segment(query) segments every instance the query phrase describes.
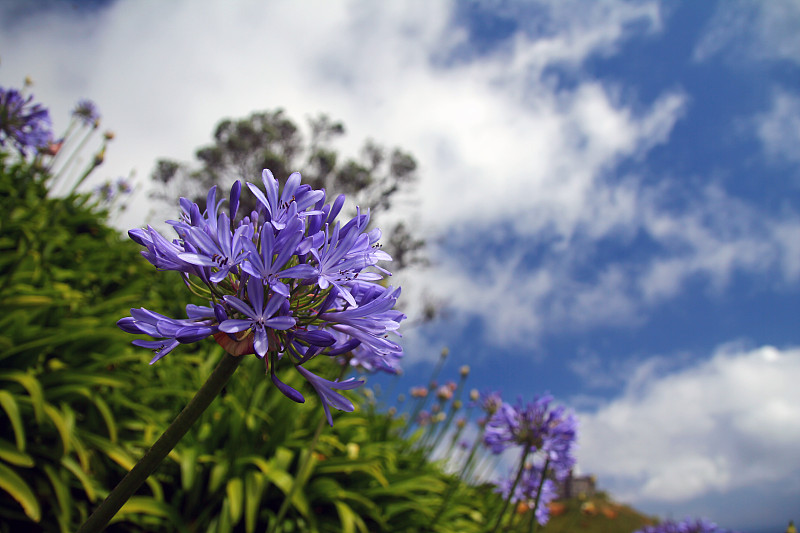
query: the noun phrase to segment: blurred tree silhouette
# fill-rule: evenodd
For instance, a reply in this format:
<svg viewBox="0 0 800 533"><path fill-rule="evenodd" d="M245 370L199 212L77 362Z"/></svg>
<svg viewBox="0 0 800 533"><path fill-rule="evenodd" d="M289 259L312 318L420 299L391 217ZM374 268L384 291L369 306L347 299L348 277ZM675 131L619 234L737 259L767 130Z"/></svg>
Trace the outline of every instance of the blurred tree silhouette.
<svg viewBox="0 0 800 533"><path fill-rule="evenodd" d="M301 172L304 182L315 188L325 188L329 195L345 194L363 209L370 208L373 222L391 208L398 192L408 189L416 180L417 163L412 155L397 148L388 149L370 140L365 141L358 158L342 158L333 146L333 142L345 134L345 125L323 114L309 120L309 134L307 139L295 123L281 109L273 111L256 112L243 119L223 119L215 128L212 144L199 148L196 152L199 168L167 159L158 160L152 176L161 189L151 193L151 197L171 203L181 194L203 206L206 192L214 184L224 192L238 179L260 184L261 170L268 168L282 184L293 171ZM401 220L389 226L382 220L381 225L386 229L382 240L385 249L394 259L392 270L397 271L410 265L426 262L422 254L425 242L415 234L408 224ZM249 205L242 196L242 208L249 211L255 207L255 200L248 196Z"/></svg>

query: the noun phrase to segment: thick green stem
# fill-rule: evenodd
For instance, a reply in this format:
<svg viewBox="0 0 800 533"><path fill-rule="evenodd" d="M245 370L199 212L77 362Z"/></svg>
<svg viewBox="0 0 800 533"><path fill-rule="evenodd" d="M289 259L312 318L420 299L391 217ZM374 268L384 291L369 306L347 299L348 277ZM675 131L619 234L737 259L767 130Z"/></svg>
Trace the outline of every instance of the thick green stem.
<svg viewBox="0 0 800 533"><path fill-rule="evenodd" d="M529 446L524 446L520 461L519 468L515 479L510 489L508 496L505 500L503 506L491 531L493 533L497 531L501 524L505 513L511 501L514 496L514 492L522 476L525 467L525 463L529 450Z"/></svg>
<svg viewBox="0 0 800 533"><path fill-rule="evenodd" d="M119 510L153 472L220 392L238 367L243 358L225 353L222 359L203 385L163 434L115 488L79 529L77 533L94 533L102 531Z"/></svg>

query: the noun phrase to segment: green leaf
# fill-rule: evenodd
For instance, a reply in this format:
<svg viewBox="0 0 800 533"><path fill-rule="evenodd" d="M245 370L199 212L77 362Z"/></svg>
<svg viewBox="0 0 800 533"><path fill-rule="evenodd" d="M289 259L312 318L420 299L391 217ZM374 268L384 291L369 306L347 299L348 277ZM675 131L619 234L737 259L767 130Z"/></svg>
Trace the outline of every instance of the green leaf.
<svg viewBox="0 0 800 533"><path fill-rule="evenodd" d="M224 458L221 461L216 463L212 468L209 476L208 489L208 493L215 493L227 476L230 465Z"/></svg>
<svg viewBox="0 0 800 533"><path fill-rule="evenodd" d="M4 490L21 505L25 514L35 522L39 522L41 515L39 503L30 487L18 474L0 462L0 489Z"/></svg>
<svg viewBox="0 0 800 533"><path fill-rule="evenodd" d="M331 474L335 473L350 474L356 471L365 473L373 477L383 487L389 487L389 482L382 473L380 463L374 459L360 460L353 460L346 458L332 458L317 466L316 471L317 474Z"/></svg>
<svg viewBox="0 0 800 533"><path fill-rule="evenodd" d="M136 463L127 452L119 445L111 442L97 435L87 432L82 432L81 435L85 441L107 455L112 460L124 468L126 472L131 470ZM149 476L146 481L152 492L155 499L159 501L163 500L163 490L157 480L153 476Z"/></svg>
<svg viewBox="0 0 800 533"><path fill-rule="evenodd" d="M48 464L44 464L44 470L53 488L60 511L58 518L60 528L63 533L68 533L71 517L73 505L69 489L53 467Z"/></svg>
<svg viewBox="0 0 800 533"><path fill-rule="evenodd" d="M197 467L198 448L194 447L189 447L182 450L180 461L181 477L182 488L188 491L193 486L198 468Z"/></svg>
<svg viewBox="0 0 800 533"><path fill-rule="evenodd" d="M106 425L109 435L110 442L116 442L118 437L117 429L113 415L107 403L102 398L95 394L92 397L92 401L100 413Z"/></svg>
<svg viewBox="0 0 800 533"><path fill-rule="evenodd" d="M11 307L38 307L49 306L53 304L53 298L41 295L15 295L7 298L3 303Z"/></svg>
<svg viewBox="0 0 800 533"><path fill-rule="evenodd" d="M44 404L44 411L52 422L60 436L62 442L63 454L69 453L70 449L70 430L65 419L64 418L62 413L49 403Z"/></svg>
<svg viewBox="0 0 800 533"><path fill-rule="evenodd" d="M124 519L131 514L144 514L168 519L177 530L182 532L186 531L185 523L172 506L162 501L158 501L151 497L133 496L126 502L110 522L110 524Z"/></svg>
<svg viewBox="0 0 800 533"><path fill-rule="evenodd" d="M36 422L40 424L43 419L44 409L44 396L40 382L34 375L20 371L8 371L0 373L0 379L17 382L28 392L34 409L34 414Z"/></svg>
<svg viewBox="0 0 800 533"><path fill-rule="evenodd" d="M266 484L265 476L260 472L250 471L246 474L245 481L245 525L246 533L254 533L257 524L258 514L261 508L261 501Z"/></svg>
<svg viewBox="0 0 800 533"><path fill-rule="evenodd" d="M357 526L361 533L369 533L366 525L359 515L352 510L352 508L345 503L340 501L335 501L334 504L339 515L342 533L355 533L355 529Z"/></svg>
<svg viewBox="0 0 800 533"><path fill-rule="evenodd" d="M223 503L221 511L218 516L218 520L216 528L216 533L228 533L232 532L232 525L230 519L230 505L228 500L227 499L223 501Z"/></svg>
<svg viewBox="0 0 800 533"><path fill-rule="evenodd" d="M241 478L237 477L229 480L226 487L226 493L229 504L229 509L232 525L236 526L241 519L243 508L243 483Z"/></svg>
<svg viewBox="0 0 800 533"><path fill-rule="evenodd" d="M85 471L70 457L64 456L61 460L61 464L77 478L83 487L84 491L90 502L94 502L96 499L96 494L93 481L89 477Z"/></svg>
<svg viewBox="0 0 800 533"><path fill-rule="evenodd" d="M245 457L242 460L253 464L258 467L268 480L277 486L285 495L289 494L295 479L285 470L281 467L284 465L288 466L288 462L287 458L291 456L292 452L284 448L278 448L274 456L268 461L264 460L262 457L254 456ZM311 516L309 503L303 491L296 491L292 499L292 505L308 520Z"/></svg>
<svg viewBox="0 0 800 533"><path fill-rule="evenodd" d="M0 459L2 459L9 463L19 466L29 468L35 465L34 459L29 455L21 451L9 442L4 439L0 439Z"/></svg>
<svg viewBox="0 0 800 533"><path fill-rule="evenodd" d="M17 449L20 451L24 451L26 442L25 437L25 431L20 414L18 405L13 395L5 390L0 390L0 404L8 417L14 431Z"/></svg>

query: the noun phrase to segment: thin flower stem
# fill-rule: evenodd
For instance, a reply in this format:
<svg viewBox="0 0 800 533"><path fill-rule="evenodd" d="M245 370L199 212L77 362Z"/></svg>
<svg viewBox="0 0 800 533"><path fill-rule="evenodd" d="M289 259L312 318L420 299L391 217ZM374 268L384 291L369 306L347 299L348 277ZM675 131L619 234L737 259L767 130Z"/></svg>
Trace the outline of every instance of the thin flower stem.
<svg viewBox="0 0 800 533"><path fill-rule="evenodd" d="M154 471L221 391L242 361L244 357L235 357L226 352L214 370L192 399L160 437L132 469L120 482L80 528L77 533L94 533L102 531L118 511Z"/></svg>
<svg viewBox="0 0 800 533"><path fill-rule="evenodd" d="M508 495L504 502L503 506L491 531L493 533L497 531L501 524L505 513L511 501L514 496L514 492L522 476L525 466L525 462L529 452L529 447L524 445L520 461L519 468L515 479L511 487Z"/></svg>
<svg viewBox="0 0 800 533"><path fill-rule="evenodd" d="M448 352L443 350L429 380L428 393L423 398L418 398L415 406L409 419L409 422L402 434L403 438L407 435L412 425L416 422L416 418L422 410L427 402L428 396L430 396L434 389L431 385L435 382L445 362Z"/></svg>
<svg viewBox="0 0 800 533"><path fill-rule="evenodd" d="M442 499L439 509L433 519L430 527L433 528L441 517L446 509L450 500L459 484L468 482L468 478L467 473L483 436L483 428L481 428L466 460L459 474L455 479L451 479L446 492ZM450 449L447 454L448 457L451 456L453 446L451 442ZM456 437L454 437L454 442Z"/></svg>
<svg viewBox="0 0 800 533"><path fill-rule="evenodd" d="M469 454L462 467L462 469L458 477L468 482L470 481L474 467L474 460L479 446L483 439L485 431L485 426L481 426L476 438L471 447Z"/></svg>
<svg viewBox="0 0 800 533"><path fill-rule="evenodd" d="M86 144L89 139L96 130L96 127L91 127L84 136L58 171L53 171L53 180L49 188L48 192L51 192L55 187L57 182L61 181L62 183L66 177L66 173L70 165ZM50 169L47 170L52 170L52 164Z"/></svg>
<svg viewBox="0 0 800 533"><path fill-rule="evenodd" d="M529 532L534 533L538 530L539 523L536 517L536 512L540 503L540 500L550 460L549 455L544 464L541 475L541 480L538 487L533 509L532 510L532 518L530 527Z"/></svg>

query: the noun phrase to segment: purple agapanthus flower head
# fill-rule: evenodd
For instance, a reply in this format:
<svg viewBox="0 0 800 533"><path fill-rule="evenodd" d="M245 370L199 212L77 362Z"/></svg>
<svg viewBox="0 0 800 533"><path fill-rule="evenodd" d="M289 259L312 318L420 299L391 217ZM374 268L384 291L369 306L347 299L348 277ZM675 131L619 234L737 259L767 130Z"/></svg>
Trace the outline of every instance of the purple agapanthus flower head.
<svg viewBox="0 0 800 533"><path fill-rule="evenodd" d="M379 230L367 228L369 216L360 213L343 224L335 220L345 199L339 196L332 205L325 205L325 192L300 183L300 173L291 174L281 192L278 181L266 169L261 177L266 191L251 183L246 184L259 202L256 210L240 218L238 209L242 185L237 181L231 189L227 209L220 209L225 200L217 200L216 186L207 195L205 209L185 199L180 200L181 218L169 222L178 236L171 241L152 227L128 231L131 238L146 249L141 254L158 269L178 271L189 288L212 303L201 312L195 307L187 319L173 319L142 309L132 310L132 317L121 319L118 325L127 332L149 334L155 341L134 341L157 351L153 363L182 343L195 342L211 336L232 355L255 354L266 362L273 383L293 401L304 402L302 394L279 379L277 366L298 371L317 393L330 423L330 407L351 412L353 404L337 391L353 389L364 382L352 380L330 381L313 374L301 366L318 355L345 356L366 368L397 371L402 348L391 339L406 316L394 309L401 290L377 283L389 273L376 263L392 259L378 246Z"/></svg>
<svg viewBox="0 0 800 533"><path fill-rule="evenodd" d="M73 116L85 125L95 127L99 122L100 115L94 102L87 99L83 99L78 102L72 113Z"/></svg>
<svg viewBox="0 0 800 533"><path fill-rule="evenodd" d="M677 521L669 520L654 526L647 526L634 532L636 533L735 533L729 530L721 528L714 523L704 519L693 519L687 518L681 521Z"/></svg>
<svg viewBox="0 0 800 533"><path fill-rule="evenodd" d="M36 150L46 148L52 139L52 125L48 110L38 103L32 103L33 96L25 97L18 91L14 89L5 89L0 86L0 146L5 146L5 140L10 141L23 156L28 148Z"/></svg>
<svg viewBox="0 0 800 533"><path fill-rule="evenodd" d="M523 470L510 501L515 502L526 502L532 509L535 505L535 517L540 525L545 525L549 519L549 503L557 497L557 490L554 481L548 477L543 475L543 465L527 464ZM509 477L497 483L495 491L501 494L503 499L507 499L516 479L516 468Z"/></svg>
<svg viewBox="0 0 800 533"><path fill-rule="evenodd" d="M503 402L502 397L499 391L485 391L480 393L478 403L487 416L490 417L496 413L502 406Z"/></svg>
<svg viewBox="0 0 800 533"><path fill-rule="evenodd" d="M505 402L488 420L484 435L484 443L495 453L500 453L512 446L526 447L530 453L537 453L545 457L552 472L559 479L566 477L574 465L575 461L573 453L577 434L577 420L574 414L568 411L562 406L551 406L553 398L548 395L544 395L527 404L518 401L515 407Z"/></svg>

